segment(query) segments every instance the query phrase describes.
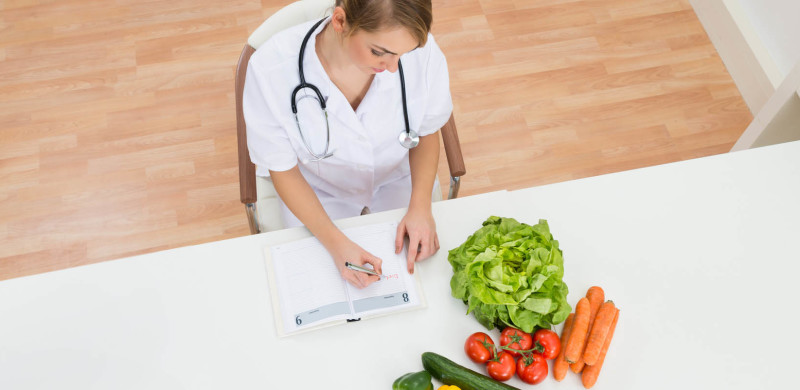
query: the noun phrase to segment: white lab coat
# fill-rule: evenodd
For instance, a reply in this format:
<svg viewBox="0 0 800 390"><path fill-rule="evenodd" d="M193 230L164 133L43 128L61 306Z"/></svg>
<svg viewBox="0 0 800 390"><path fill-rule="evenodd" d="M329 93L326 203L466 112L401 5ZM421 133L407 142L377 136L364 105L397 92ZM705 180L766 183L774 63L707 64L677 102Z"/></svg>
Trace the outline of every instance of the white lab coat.
<svg viewBox="0 0 800 390"><path fill-rule="evenodd" d="M316 21L311 21L277 33L253 54L249 63L243 95L243 109L247 127L247 138L250 155L259 176L269 176L269 171L286 171L299 164L299 169L320 200L328 215L333 219L359 215L365 206L374 212L408 206L411 190L408 150L399 144L398 137L405 128L399 74L386 71L376 74L365 96L355 112L324 70L314 49L316 36L329 21L323 22L309 40L305 51L303 64L306 82L316 85L326 101L330 131L330 150L334 152L332 157L315 162L303 142L291 109L291 93L299 83L298 56L303 38ZM410 128L422 136L434 133L446 123L452 113L452 105L446 59L430 34L426 45L402 56ZM325 148L326 126L317 99L300 99L304 93L314 94L306 88L297 94L298 114L305 137L314 152L321 155ZM298 226L302 223L281 202L284 227Z"/></svg>

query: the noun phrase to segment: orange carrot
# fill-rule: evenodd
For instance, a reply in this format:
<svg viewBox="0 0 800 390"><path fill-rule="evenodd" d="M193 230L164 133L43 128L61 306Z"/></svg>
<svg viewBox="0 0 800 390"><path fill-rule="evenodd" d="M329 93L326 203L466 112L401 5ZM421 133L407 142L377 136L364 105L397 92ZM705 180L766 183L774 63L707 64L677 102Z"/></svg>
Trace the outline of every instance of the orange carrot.
<svg viewBox="0 0 800 390"><path fill-rule="evenodd" d="M609 300L602 304L598 312L589 335L583 355L584 362L588 365L595 365L608 334L610 326L613 321L616 314L616 308L613 302Z"/></svg>
<svg viewBox="0 0 800 390"><path fill-rule="evenodd" d="M591 286L586 293L586 297L589 301L591 310L590 315L590 324L588 334L591 334L591 330L597 313L601 305L605 301L604 290L598 286ZM574 363L570 364L570 369L575 373L580 373L584 367L585 363L582 353L578 360Z"/></svg>
<svg viewBox="0 0 800 390"><path fill-rule="evenodd" d="M584 362L581 356L578 361L569 365L570 369L576 374L580 374L586 364Z"/></svg>
<svg viewBox="0 0 800 390"><path fill-rule="evenodd" d="M596 363L592 365L587 365L582 374L582 382L585 388L588 389L592 387L596 382L599 376L600 371L603 365L611 340L613 337L619 314L619 309L615 309L615 314L612 322L610 326L609 332L605 340L600 354Z"/></svg>
<svg viewBox="0 0 800 390"><path fill-rule="evenodd" d="M561 336L561 341L562 347L560 352L553 365L553 372L554 378L558 381L563 380L566 376L568 364L565 359L566 344L570 336L574 318L574 313L570 313L565 322L564 325Z"/></svg>
<svg viewBox="0 0 800 390"><path fill-rule="evenodd" d="M587 290L586 296L589 301L591 308L591 316L593 320L595 316L601 305L605 300L604 291L601 287L597 286L592 286Z"/></svg>
<svg viewBox="0 0 800 390"><path fill-rule="evenodd" d="M579 301L576 307L575 317L573 323L572 331L567 343L565 355L565 359L570 363L575 363L581 357L587 337L588 329L590 321L590 304L587 298L583 297Z"/></svg>

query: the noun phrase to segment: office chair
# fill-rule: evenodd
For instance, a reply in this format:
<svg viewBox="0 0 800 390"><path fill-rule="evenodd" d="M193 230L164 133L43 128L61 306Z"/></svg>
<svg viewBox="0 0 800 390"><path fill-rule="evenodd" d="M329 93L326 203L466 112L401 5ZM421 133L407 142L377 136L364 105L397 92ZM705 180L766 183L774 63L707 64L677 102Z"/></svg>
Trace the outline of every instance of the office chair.
<svg viewBox="0 0 800 390"><path fill-rule="evenodd" d="M270 178L257 177L255 173L255 165L251 162L247 145L246 126L242 106L243 92L249 59L256 49L274 34L292 26L329 15L334 8L334 0L301 0L290 4L276 12L265 21L251 34L244 46L237 65L235 83L240 193L240 200L245 206L251 234L283 229L278 197ZM460 178L466 171L453 115L441 129L441 133L450 174L450 181L448 199L452 199L457 196L460 185ZM434 200L441 200L441 190L437 188L434 192Z"/></svg>

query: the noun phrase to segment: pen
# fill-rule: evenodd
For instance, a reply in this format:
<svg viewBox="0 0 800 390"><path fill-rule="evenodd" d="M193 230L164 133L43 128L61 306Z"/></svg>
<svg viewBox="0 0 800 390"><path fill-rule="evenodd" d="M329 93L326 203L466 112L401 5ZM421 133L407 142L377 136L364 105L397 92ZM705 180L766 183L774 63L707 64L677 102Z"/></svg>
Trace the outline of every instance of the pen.
<svg viewBox="0 0 800 390"><path fill-rule="evenodd" d="M356 271L358 271L366 273L380 277L382 277L382 275L378 273L371 269L366 268L347 262L345 263L346 268Z"/></svg>

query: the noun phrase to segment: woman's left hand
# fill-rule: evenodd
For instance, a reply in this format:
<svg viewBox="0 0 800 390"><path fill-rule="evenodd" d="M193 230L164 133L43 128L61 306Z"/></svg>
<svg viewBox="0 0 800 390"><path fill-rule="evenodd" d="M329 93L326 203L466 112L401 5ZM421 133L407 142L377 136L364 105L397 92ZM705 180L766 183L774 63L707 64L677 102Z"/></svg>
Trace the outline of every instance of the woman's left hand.
<svg viewBox="0 0 800 390"><path fill-rule="evenodd" d="M429 257L438 251L439 245L435 222L430 209L426 210L411 207L398 226L395 244L396 253L399 254L402 250L405 235L409 236L409 245L407 263L409 273L413 274L415 262L421 261Z"/></svg>

